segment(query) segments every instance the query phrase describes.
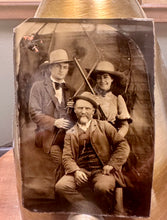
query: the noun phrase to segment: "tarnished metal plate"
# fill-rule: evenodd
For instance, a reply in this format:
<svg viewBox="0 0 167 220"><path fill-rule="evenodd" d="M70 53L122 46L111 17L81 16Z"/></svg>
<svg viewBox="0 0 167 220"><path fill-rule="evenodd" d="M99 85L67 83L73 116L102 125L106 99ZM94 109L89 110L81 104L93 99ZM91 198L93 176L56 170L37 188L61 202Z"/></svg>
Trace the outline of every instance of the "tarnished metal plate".
<svg viewBox="0 0 167 220"><path fill-rule="evenodd" d="M97 19L40 19L34 18L26 21L15 29L14 49L15 53L15 74L16 96L16 112L18 125L16 138L18 143L15 147L19 154L22 179L22 190L23 206L27 209L33 212L51 212L58 213L62 212L66 213L66 207L59 206L59 200L55 198L54 189L54 164L48 155L44 153L42 148L35 147L35 125L29 116L29 97L31 88L34 82L43 80L47 72L46 65L49 55L52 50L62 48L67 50L71 60L75 57L79 59L82 66L86 69L93 69L100 60L107 60L112 61L115 65L117 70L121 72L126 76L127 80L126 84L123 88L117 87L115 92L123 95L133 121L130 125L129 131L126 137L131 148L131 153L127 162L124 168L124 172L128 186L124 190L124 207L127 216L148 217L150 212L150 206L153 170L154 146L154 97L153 93L154 89L154 31L153 22L148 19L107 19L103 20ZM85 89L83 79L75 65L71 65L66 80L77 91L83 83L82 89ZM97 214L96 212L91 214Z"/></svg>

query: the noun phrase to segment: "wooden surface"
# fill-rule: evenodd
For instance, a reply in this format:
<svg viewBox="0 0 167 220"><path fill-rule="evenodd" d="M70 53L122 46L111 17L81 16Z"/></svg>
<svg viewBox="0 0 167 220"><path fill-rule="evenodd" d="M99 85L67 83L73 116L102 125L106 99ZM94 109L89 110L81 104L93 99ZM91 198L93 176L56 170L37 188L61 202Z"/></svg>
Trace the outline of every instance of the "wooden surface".
<svg viewBox="0 0 167 220"><path fill-rule="evenodd" d="M16 179L14 162L13 155L13 151L11 150L5 154L1 157L0 158L0 220L21 220L21 216L19 206L17 191L16 186Z"/></svg>

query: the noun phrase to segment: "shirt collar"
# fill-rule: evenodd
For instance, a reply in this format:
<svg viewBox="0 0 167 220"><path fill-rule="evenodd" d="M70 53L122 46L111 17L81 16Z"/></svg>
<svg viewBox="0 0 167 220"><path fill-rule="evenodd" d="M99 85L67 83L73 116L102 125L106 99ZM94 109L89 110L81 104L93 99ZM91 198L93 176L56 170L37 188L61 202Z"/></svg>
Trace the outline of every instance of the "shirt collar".
<svg viewBox="0 0 167 220"><path fill-rule="evenodd" d="M101 89L96 85L94 88L95 93L98 95L100 95L104 97L105 96L107 95L105 94L111 93L111 89L110 89L106 91L105 91Z"/></svg>
<svg viewBox="0 0 167 220"><path fill-rule="evenodd" d="M82 125L77 122L78 127L85 131L90 127L91 121L91 119L86 125Z"/></svg>
<svg viewBox="0 0 167 220"><path fill-rule="evenodd" d="M58 81L52 78L54 77L50 76L51 81L55 83L55 82L60 83L65 83L65 80L64 79L60 81Z"/></svg>

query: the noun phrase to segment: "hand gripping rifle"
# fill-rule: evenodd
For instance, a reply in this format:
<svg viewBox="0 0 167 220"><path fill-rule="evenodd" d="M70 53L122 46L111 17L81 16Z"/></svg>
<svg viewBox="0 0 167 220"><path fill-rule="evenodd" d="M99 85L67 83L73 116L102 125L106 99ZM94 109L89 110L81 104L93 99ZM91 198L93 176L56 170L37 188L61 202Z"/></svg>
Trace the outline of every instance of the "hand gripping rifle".
<svg viewBox="0 0 167 220"><path fill-rule="evenodd" d="M89 88L92 94L95 95L95 93L92 87L89 82L87 76L86 78L86 73L85 69L82 68L80 64L78 59L75 57L74 56L74 61L80 72L82 76ZM107 118L102 109L100 105L98 105L98 109L101 115L101 120L107 120Z"/></svg>

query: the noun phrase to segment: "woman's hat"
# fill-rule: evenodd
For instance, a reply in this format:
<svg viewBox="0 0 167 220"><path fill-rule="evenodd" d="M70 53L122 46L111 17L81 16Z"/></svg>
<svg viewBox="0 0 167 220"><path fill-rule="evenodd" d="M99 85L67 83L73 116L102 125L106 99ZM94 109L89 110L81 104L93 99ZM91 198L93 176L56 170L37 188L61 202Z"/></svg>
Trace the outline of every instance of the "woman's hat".
<svg viewBox="0 0 167 220"><path fill-rule="evenodd" d="M67 54L66 50L62 49L58 49L54 50L50 53L49 58L49 64L53 64L65 62L65 63L70 62L74 61L73 60L69 60L68 54Z"/></svg>
<svg viewBox="0 0 167 220"><path fill-rule="evenodd" d="M114 66L111 62L107 61L100 61L97 65L95 69L91 74L91 77L94 79L96 79L97 74L102 74L107 73L114 77L123 78L124 78L124 77L123 73L122 73L118 71L116 71Z"/></svg>
<svg viewBox="0 0 167 220"><path fill-rule="evenodd" d="M94 95L91 93L86 91L86 92L81 93L81 94L74 97L73 100L75 102L80 99L83 100L90 102L94 107L95 108L99 107L98 106L97 102L95 100L95 95Z"/></svg>

